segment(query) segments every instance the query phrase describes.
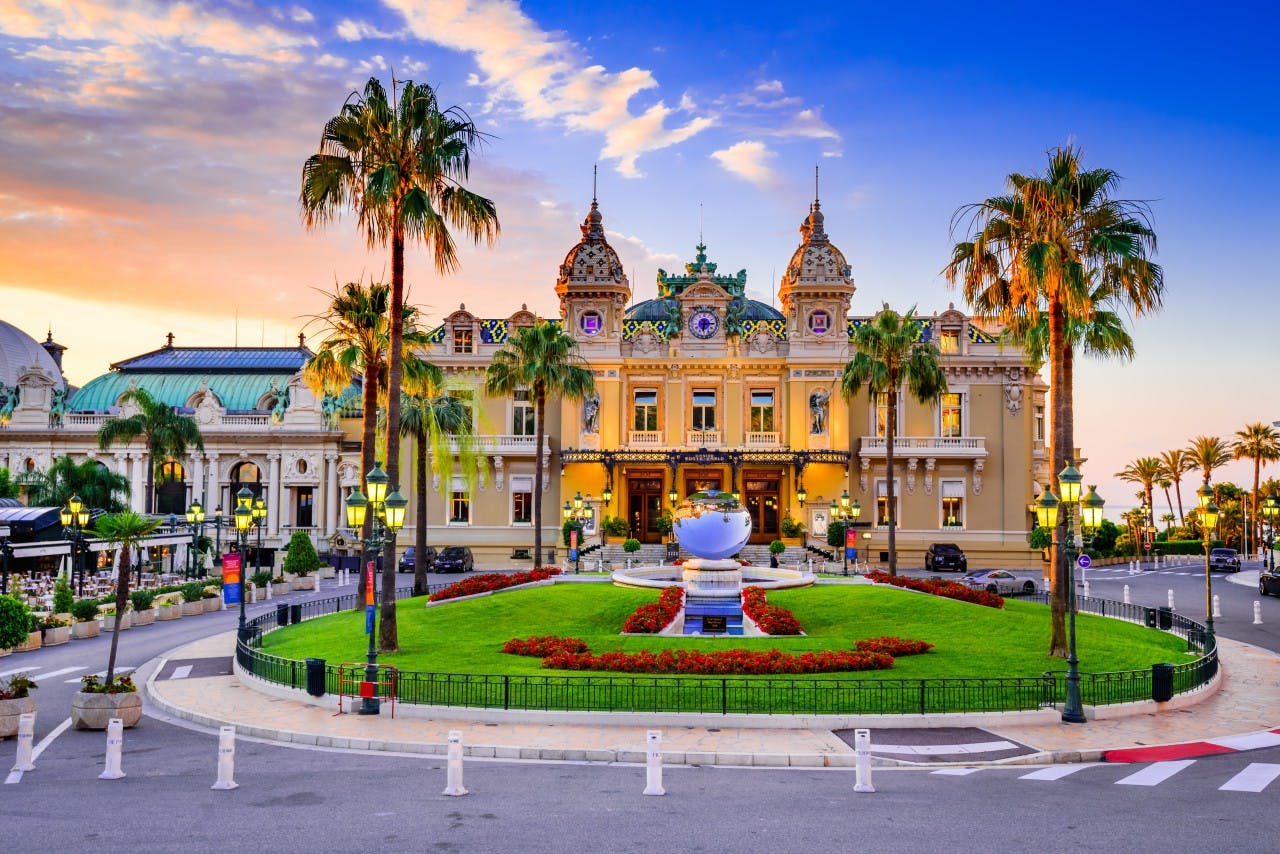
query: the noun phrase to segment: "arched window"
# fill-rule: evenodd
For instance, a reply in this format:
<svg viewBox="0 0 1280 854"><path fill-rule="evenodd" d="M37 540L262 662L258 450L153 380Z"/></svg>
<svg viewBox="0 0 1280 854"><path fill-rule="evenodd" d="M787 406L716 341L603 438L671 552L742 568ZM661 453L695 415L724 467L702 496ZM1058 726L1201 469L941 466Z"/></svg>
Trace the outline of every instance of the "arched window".
<svg viewBox="0 0 1280 854"><path fill-rule="evenodd" d="M155 487L156 493L155 510L157 514L166 514L183 515L186 510L186 496L187 492L185 480L186 475L184 467L176 461L163 462L157 469L155 475Z"/></svg>
<svg viewBox="0 0 1280 854"><path fill-rule="evenodd" d="M261 471L255 463L246 461L238 464L232 469L229 485L230 494L224 503L224 507L230 507L232 512L235 507L236 496L242 488L248 487L255 497L262 496L263 490Z"/></svg>

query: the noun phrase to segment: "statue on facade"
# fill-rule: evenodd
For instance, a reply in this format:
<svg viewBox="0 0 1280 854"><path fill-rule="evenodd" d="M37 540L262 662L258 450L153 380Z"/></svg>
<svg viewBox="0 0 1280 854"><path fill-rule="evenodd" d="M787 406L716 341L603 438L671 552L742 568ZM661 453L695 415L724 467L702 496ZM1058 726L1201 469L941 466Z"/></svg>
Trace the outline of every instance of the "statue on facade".
<svg viewBox="0 0 1280 854"><path fill-rule="evenodd" d="M740 338L744 331L744 320L746 301L744 297L734 297L729 304L725 317L725 337L729 339Z"/></svg>
<svg viewBox="0 0 1280 854"><path fill-rule="evenodd" d="M65 415L68 410L68 389L65 383L60 387L56 387L52 390L49 423L50 427L62 427Z"/></svg>
<svg viewBox="0 0 1280 854"><path fill-rule="evenodd" d="M329 394L325 394L321 404L323 425L329 429L333 429L337 427L338 417L338 399L336 395Z"/></svg>
<svg viewBox="0 0 1280 854"><path fill-rule="evenodd" d="M600 405L600 398L598 393L594 392L584 398L583 407L583 420L582 429L584 434L595 434L599 432L598 417Z"/></svg>
<svg viewBox="0 0 1280 854"><path fill-rule="evenodd" d="M287 388L281 391L273 380L272 390L275 394L274 403L271 413L271 422L276 425L280 424L283 420L285 412L289 404L289 396Z"/></svg>
<svg viewBox="0 0 1280 854"><path fill-rule="evenodd" d="M810 430L810 435L822 435L827 433L830 392L820 387L810 395L809 402L811 419Z"/></svg>
<svg viewBox="0 0 1280 854"><path fill-rule="evenodd" d="M7 424L11 420L13 412L19 400L18 386L8 387L0 382L0 424Z"/></svg>

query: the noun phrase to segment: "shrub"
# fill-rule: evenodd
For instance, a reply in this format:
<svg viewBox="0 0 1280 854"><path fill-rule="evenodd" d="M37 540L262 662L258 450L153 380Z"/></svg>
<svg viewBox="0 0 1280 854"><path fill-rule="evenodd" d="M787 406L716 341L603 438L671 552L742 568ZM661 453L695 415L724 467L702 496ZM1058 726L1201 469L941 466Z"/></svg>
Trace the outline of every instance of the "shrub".
<svg viewBox="0 0 1280 854"><path fill-rule="evenodd" d="M429 601L440 601L487 592L491 592L523 584L545 580L560 573L559 569L551 568L536 568L530 571L507 574L488 573L471 577L455 583L434 593L429 597Z"/></svg>
<svg viewBox="0 0 1280 854"><path fill-rule="evenodd" d="M671 534L673 527L673 519L670 511L666 511L655 520L655 526L659 534L666 536Z"/></svg>
<svg viewBox="0 0 1280 854"><path fill-rule="evenodd" d="M826 541L828 546L841 549L844 547L846 523L839 521L831 520L828 525Z"/></svg>
<svg viewBox="0 0 1280 854"><path fill-rule="evenodd" d="M109 694L132 693L137 691L137 687L128 675L114 677L110 683L104 683L95 675L87 675L81 678L82 686L80 690L84 693L98 693Z"/></svg>
<svg viewBox="0 0 1280 854"><path fill-rule="evenodd" d="M1037 527L1030 532L1028 536L1028 543L1030 548L1035 549L1042 549L1050 547L1052 543L1052 533L1048 528L1042 527Z"/></svg>
<svg viewBox="0 0 1280 854"><path fill-rule="evenodd" d="M531 636L523 640L515 638L508 640L504 645L501 652L509 654L544 658L555 653L564 652L574 653L587 651L588 647L585 641L577 638L550 636Z"/></svg>
<svg viewBox="0 0 1280 854"><path fill-rule="evenodd" d="M263 589L272 582L272 574L271 570L260 570L254 572L250 580L259 589Z"/></svg>
<svg viewBox="0 0 1280 854"><path fill-rule="evenodd" d="M570 546L570 533L575 530L578 532L578 548L585 546L584 535L584 522L571 519L565 521L562 525L562 538L563 544L566 548Z"/></svg>
<svg viewBox="0 0 1280 854"><path fill-rule="evenodd" d="M776 649L766 650L733 649L711 652L697 650L679 649L658 652L642 651L636 653L606 652L602 654L561 652L544 658L542 666L549 669L576 670L600 670L636 673L656 673L724 675L802 674L890 669L894 658L883 653L848 650L809 652L798 654L784 653Z"/></svg>
<svg viewBox="0 0 1280 854"><path fill-rule="evenodd" d="M130 592L129 598L135 611L145 611L151 609L154 603L155 595L152 591L146 590L135 590Z"/></svg>
<svg viewBox="0 0 1280 854"><path fill-rule="evenodd" d="M621 545L625 553L633 553L639 551L641 548L641 543L636 538L629 538Z"/></svg>
<svg viewBox="0 0 1280 854"><path fill-rule="evenodd" d="M1003 608L1004 600L998 595L982 590L977 590L956 582L930 578L926 579L919 579L900 576L893 576L881 570L874 570L866 576L874 583L885 583L929 594L994 608Z"/></svg>
<svg viewBox="0 0 1280 854"><path fill-rule="evenodd" d="M769 544L768 549L771 554L776 555L782 554L786 548L786 544L781 540L774 540Z"/></svg>
<svg viewBox="0 0 1280 854"><path fill-rule="evenodd" d="M623 631L627 633L644 633L655 634L660 632L674 620L681 610L684 590L677 586L664 587L659 596L658 602L641 606L624 620Z"/></svg>
<svg viewBox="0 0 1280 854"><path fill-rule="evenodd" d="M87 622L94 619L99 612L100 607L97 601L91 599L77 600L72 606L70 613L77 622Z"/></svg>
<svg viewBox="0 0 1280 854"><path fill-rule="evenodd" d="M783 536L789 538L797 538L803 536L804 530L804 526L788 515L780 521L780 531Z"/></svg>
<svg viewBox="0 0 1280 854"><path fill-rule="evenodd" d="M201 581L197 582L191 582L182 586L181 591L184 602L197 602L203 599L205 586L204 582Z"/></svg>
<svg viewBox="0 0 1280 854"><path fill-rule="evenodd" d="M6 681L0 683L0 700L22 699L28 697L30 690L38 688L38 686L27 673L18 673L13 675Z"/></svg>
<svg viewBox="0 0 1280 854"><path fill-rule="evenodd" d="M878 652L890 655L896 658L924 653L933 648L933 644L923 641L906 639L890 636L883 636L875 638L860 640L855 642L855 647L861 652Z"/></svg>
<svg viewBox="0 0 1280 854"><path fill-rule="evenodd" d="M626 537L629 532L629 527L625 519L617 516L607 515L603 518L601 525L601 529L606 536L613 537Z"/></svg>
<svg viewBox="0 0 1280 854"><path fill-rule="evenodd" d="M0 649L6 649L18 646L26 642L29 634L30 611L25 603L12 596L0 595Z"/></svg>
<svg viewBox="0 0 1280 854"><path fill-rule="evenodd" d="M53 595L53 612L58 613L68 613L74 601L74 596L65 573L60 573L55 581Z"/></svg>
<svg viewBox="0 0 1280 854"><path fill-rule="evenodd" d="M324 565L319 558L309 535L303 531L295 531L291 537L282 569L286 572L302 576L319 569Z"/></svg>

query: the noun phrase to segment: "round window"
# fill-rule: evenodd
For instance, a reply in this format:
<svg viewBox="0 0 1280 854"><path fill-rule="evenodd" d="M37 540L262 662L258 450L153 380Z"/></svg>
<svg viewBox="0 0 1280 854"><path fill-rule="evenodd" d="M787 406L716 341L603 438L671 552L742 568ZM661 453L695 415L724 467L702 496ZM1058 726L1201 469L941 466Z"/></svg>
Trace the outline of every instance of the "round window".
<svg viewBox="0 0 1280 854"><path fill-rule="evenodd" d="M819 309L811 312L808 317L808 327L813 334L818 335L822 335L827 333L831 326L831 316L829 312Z"/></svg>
<svg viewBox="0 0 1280 854"><path fill-rule="evenodd" d="M601 332L603 326L602 315L597 311L591 310L580 313L579 320L579 325L580 329L585 335L594 336Z"/></svg>

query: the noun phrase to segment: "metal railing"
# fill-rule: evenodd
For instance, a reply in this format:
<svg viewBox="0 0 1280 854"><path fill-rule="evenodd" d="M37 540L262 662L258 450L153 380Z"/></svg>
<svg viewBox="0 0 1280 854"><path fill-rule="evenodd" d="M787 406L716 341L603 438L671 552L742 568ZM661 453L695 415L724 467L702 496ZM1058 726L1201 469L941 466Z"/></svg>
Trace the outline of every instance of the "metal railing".
<svg viewBox="0 0 1280 854"><path fill-rule="evenodd" d="M1025 711L1057 706L1065 695L1065 671L1045 672L1041 677L907 679L729 677L469 674L397 671L396 701L420 705L548 711L629 711L659 713L855 715ZM271 655L261 650L262 636L280 627L277 608L249 621L249 636L237 644L237 663L255 677L296 689L306 688L306 662ZM1152 669L1080 674L1082 702L1096 706L1152 699ZM1173 694L1188 693L1208 683L1218 671L1217 650L1173 668ZM1078 597L1078 611L1149 625L1150 608L1092 597ZM290 605L302 621L354 608L356 593ZM1170 613L1169 631L1202 644L1204 626L1180 615ZM325 691L338 693L338 665L325 663ZM1046 593L1016 597L1048 604ZM396 588L396 599L411 597L413 588ZM448 585L429 586L430 593Z"/></svg>

